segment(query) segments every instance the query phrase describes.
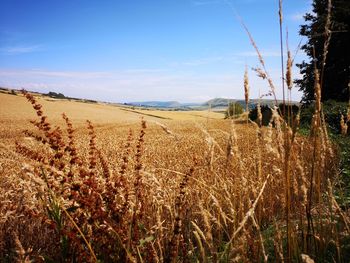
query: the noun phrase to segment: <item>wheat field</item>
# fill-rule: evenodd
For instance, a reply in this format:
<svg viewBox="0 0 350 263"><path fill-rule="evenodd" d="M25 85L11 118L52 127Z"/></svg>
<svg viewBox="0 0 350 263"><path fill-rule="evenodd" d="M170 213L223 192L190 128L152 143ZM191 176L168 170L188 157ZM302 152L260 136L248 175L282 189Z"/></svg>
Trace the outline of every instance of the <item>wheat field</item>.
<svg viewBox="0 0 350 263"><path fill-rule="evenodd" d="M64 101L50 101L26 93L18 96L0 94L0 124L0 202L0 259L4 262L152 262L307 262L313 258L328 262L345 262L349 254L349 215L337 203L332 190L337 181L337 155L321 126L315 128L319 135L309 138L298 135L295 129L286 127L278 113L274 111L273 120L267 128L244 119L226 120L207 112L151 112L152 116L124 110L114 106Z"/></svg>

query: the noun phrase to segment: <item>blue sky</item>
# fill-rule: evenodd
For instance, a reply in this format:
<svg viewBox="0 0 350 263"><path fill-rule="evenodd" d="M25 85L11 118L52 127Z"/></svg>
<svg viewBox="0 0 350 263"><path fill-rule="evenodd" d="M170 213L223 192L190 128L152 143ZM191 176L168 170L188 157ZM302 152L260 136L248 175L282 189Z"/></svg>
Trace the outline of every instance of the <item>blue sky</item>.
<svg viewBox="0 0 350 263"><path fill-rule="evenodd" d="M258 66L258 59L246 33L235 16L236 11L245 22L265 58L268 70L278 88L277 95L281 97L278 14L278 0L130 0L126 1L114 0L95 1L91 0L37 0L33 1L21 0L0 0L0 86L44 92L52 91L61 92L68 96L94 99L115 102L121 102L147 100L177 100L181 102L199 102L216 97L243 98L243 77L245 65L249 68ZM311 2L303 0L291 0L283 2L284 20L284 29L288 27L290 49L294 52L301 38L298 34L299 25L303 23L302 15L311 10ZM249 71L252 98L256 98L269 90L267 83L257 78L254 72ZM300 99L301 94L294 88L293 99ZM306 58L300 51L295 60L300 61ZM294 77L298 77L298 70L294 68Z"/></svg>

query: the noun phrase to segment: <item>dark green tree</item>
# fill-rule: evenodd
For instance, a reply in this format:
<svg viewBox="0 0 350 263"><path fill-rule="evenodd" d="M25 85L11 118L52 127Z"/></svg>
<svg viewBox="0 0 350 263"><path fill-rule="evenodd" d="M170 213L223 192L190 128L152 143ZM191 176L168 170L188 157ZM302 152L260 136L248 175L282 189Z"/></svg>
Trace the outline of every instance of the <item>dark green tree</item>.
<svg viewBox="0 0 350 263"><path fill-rule="evenodd" d="M60 99L65 98L66 98L64 94L60 93L52 92L50 92L46 95L53 98L62 98Z"/></svg>
<svg viewBox="0 0 350 263"><path fill-rule="evenodd" d="M260 109L262 116L262 125L265 126L269 125L270 121L272 117L272 112L271 108L267 105L261 105ZM255 108L250 110L249 115L249 119L257 123L258 123L258 109L256 105Z"/></svg>
<svg viewBox="0 0 350 263"><path fill-rule="evenodd" d="M242 114L244 110L241 104L230 102L228 107L225 113L225 118L229 118Z"/></svg>
<svg viewBox="0 0 350 263"><path fill-rule="evenodd" d="M296 84L299 86L299 90L303 92L302 102L309 103L314 99L314 62L321 72L322 78L322 102L331 99L338 101L347 101L349 98L349 91L348 87L350 72L350 18L350 0L333 0L330 15L330 25L329 30L330 38L324 71L322 71L324 48L324 44L327 38L327 34L325 31L325 26L327 19L328 0L313 0L313 13L307 13L304 17L306 24L302 25L299 34L307 37L307 43L301 47L310 59L309 61L304 61L296 66L300 67L300 72L303 76L302 79L296 80Z"/></svg>

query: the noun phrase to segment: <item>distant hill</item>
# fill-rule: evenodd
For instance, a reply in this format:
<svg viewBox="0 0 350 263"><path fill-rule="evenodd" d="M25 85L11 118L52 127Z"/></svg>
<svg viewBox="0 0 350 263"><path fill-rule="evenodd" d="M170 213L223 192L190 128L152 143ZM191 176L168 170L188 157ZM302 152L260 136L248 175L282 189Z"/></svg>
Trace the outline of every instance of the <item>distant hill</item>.
<svg viewBox="0 0 350 263"><path fill-rule="evenodd" d="M245 100L234 99L226 98L215 98L203 103L180 103L176 101L151 101L135 102L123 103L126 105L138 107L142 107L172 109L185 109L189 110L194 109L206 109L209 107L216 109L227 108L230 102L241 104L244 109L246 106ZM261 99L260 102L261 105L266 105L271 106L276 102L272 99ZM258 99L253 99L249 101L249 109L255 108L259 101ZM282 103L282 101L278 99L277 104ZM292 104L300 104L297 102L292 102Z"/></svg>
<svg viewBox="0 0 350 263"><path fill-rule="evenodd" d="M226 98L215 98L203 103L181 103L177 101L145 101L122 103L115 103L120 106L121 104L131 106L149 108L155 108L167 110L204 110L209 108L216 109L220 111L227 108L230 102L237 103L243 106L244 110L246 106L245 100ZM39 94L53 98L58 99L74 100L84 102L93 103L97 103L98 101L88 99L74 98L68 97L60 93L50 92L46 94L35 92L31 92L34 93ZM9 93L15 95L21 91L19 90L0 87L0 92ZM276 102L272 99L261 99L260 102L261 105L266 105L271 106ZM249 102L249 109L253 109L258 103L260 99L251 99ZM292 100L292 104L299 105L299 102L293 101ZM282 99L277 101L278 104L282 103ZM109 104L115 104L114 102Z"/></svg>
<svg viewBox="0 0 350 263"><path fill-rule="evenodd" d="M226 98L215 98L203 103L203 106L209 106L213 108L220 107L227 107L231 102L236 103L238 100Z"/></svg>
<svg viewBox="0 0 350 263"><path fill-rule="evenodd" d="M224 108L228 106L230 102L234 103L237 103L241 105L242 105L244 109L246 106L245 100L241 100L225 98L216 98L208 101L203 104L204 107L219 108ZM275 104L275 100L271 99L261 99L260 102L261 105L266 105L271 106ZM251 99L249 102L249 109L255 108L259 101L259 99ZM292 104L300 105L299 104L299 102L293 101L292 100ZM282 100L277 100L278 105L279 104L283 102Z"/></svg>
<svg viewBox="0 0 350 263"><path fill-rule="evenodd" d="M145 101L141 102L134 102L127 103L125 104L135 106L152 107L169 108L174 108L181 107L181 105L179 102L175 101Z"/></svg>
<svg viewBox="0 0 350 263"><path fill-rule="evenodd" d="M191 103L180 103L176 101L145 101L141 102L133 102L125 103L125 105L138 106L144 107L161 108L188 108L194 106L198 106L201 104Z"/></svg>

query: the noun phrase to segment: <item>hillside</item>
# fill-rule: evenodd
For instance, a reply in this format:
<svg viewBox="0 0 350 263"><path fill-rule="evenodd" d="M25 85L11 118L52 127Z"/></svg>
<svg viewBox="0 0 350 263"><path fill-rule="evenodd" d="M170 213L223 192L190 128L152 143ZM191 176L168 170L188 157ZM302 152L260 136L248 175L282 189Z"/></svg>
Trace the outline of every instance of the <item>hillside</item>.
<svg viewBox="0 0 350 263"><path fill-rule="evenodd" d="M224 115L219 113L203 111L174 111L158 110L154 109L150 110L143 108L135 110L129 107L124 107L112 104L100 103L92 103L85 101L78 101L63 99L55 99L35 93L33 93L36 98L42 105L43 109L49 120L56 124L63 124L62 113L64 113L74 122L75 126L85 125L87 119L97 125L138 123L141 117L148 121L192 120L193 121L202 120L206 118L215 119L223 119ZM4 92L0 92L0 136L5 128L11 126L16 133L23 130L23 126L27 126L30 120L35 119L35 113L30 103L25 99L23 95L19 93L13 94Z"/></svg>
<svg viewBox="0 0 350 263"><path fill-rule="evenodd" d="M182 104L176 101L146 101L142 102L134 102L126 103L126 105L138 106L145 107L151 107L168 108L177 108L182 107Z"/></svg>
<svg viewBox="0 0 350 263"><path fill-rule="evenodd" d="M203 106L207 107L216 108L224 108L228 106L230 102L234 103L237 103L241 105L242 105L244 109L246 106L245 100L234 99L224 98L216 98L208 101L203 104ZM275 101L272 99L251 99L249 102L249 109L253 108L260 102L261 105L266 105L271 106L275 104ZM290 103L294 104L299 105L299 102L293 101ZM278 105L279 104L284 102L281 100L277 100Z"/></svg>
<svg viewBox="0 0 350 263"><path fill-rule="evenodd" d="M166 109L185 109L189 110L193 109L202 110L209 108L209 107L213 109L218 108L226 108L231 102L241 104L245 109L246 105L245 100L225 98L216 98L209 100L204 103L182 103L175 101L152 101L136 102L124 103L127 105L138 107ZM265 105L272 106L275 102L273 99L251 99L249 102L249 108L252 109L257 105L260 100L260 105ZM282 100L278 100L277 103L279 104L283 102ZM293 101L292 104L299 104L299 102Z"/></svg>

